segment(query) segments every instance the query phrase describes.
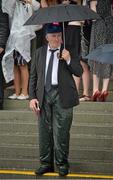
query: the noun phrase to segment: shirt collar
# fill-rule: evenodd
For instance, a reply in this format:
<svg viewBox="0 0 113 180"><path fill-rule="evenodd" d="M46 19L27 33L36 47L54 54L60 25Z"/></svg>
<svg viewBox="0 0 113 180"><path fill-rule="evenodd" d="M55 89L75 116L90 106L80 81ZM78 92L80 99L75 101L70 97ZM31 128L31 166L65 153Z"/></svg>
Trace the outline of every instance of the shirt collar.
<svg viewBox="0 0 113 180"><path fill-rule="evenodd" d="M50 48L49 44L47 49L48 51L53 48ZM61 47L61 46L57 48L54 49L59 49L56 51L59 51Z"/></svg>

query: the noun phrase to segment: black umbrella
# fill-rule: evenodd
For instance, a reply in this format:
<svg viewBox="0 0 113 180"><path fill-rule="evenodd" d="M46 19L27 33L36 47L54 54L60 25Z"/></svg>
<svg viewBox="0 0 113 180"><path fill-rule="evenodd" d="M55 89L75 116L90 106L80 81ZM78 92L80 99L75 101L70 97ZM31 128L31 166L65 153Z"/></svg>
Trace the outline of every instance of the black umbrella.
<svg viewBox="0 0 113 180"><path fill-rule="evenodd" d="M87 58L90 60L91 60L105 64L113 64L113 44L103 44L105 45L101 45L95 49L90 52L86 57Z"/></svg>
<svg viewBox="0 0 113 180"><path fill-rule="evenodd" d="M64 22L69 21L76 21L91 20L98 19L100 18L98 14L90 9L86 6L75 5L71 4L67 5L63 4L59 4L61 5L50 6L52 7L41 8L34 13L28 20L25 24L26 25L32 25L43 24L55 22L63 22L63 36L64 34ZM64 37L64 45L65 43L65 35Z"/></svg>
<svg viewBox="0 0 113 180"><path fill-rule="evenodd" d="M34 13L29 19L26 23L26 25L35 25L40 24L51 23L56 21L57 22L76 21L89 20L97 19L100 18L98 14L93 11L86 6L75 5L69 4L70 5L59 4L61 5L50 6L52 7L41 8Z"/></svg>

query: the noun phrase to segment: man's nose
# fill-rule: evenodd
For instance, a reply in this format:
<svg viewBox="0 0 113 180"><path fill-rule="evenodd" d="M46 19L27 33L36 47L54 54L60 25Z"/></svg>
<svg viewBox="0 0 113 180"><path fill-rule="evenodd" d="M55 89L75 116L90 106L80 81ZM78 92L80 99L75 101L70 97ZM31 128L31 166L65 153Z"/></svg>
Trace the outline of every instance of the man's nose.
<svg viewBox="0 0 113 180"><path fill-rule="evenodd" d="M59 37L59 36L56 36L55 38L58 42L60 38Z"/></svg>
<svg viewBox="0 0 113 180"><path fill-rule="evenodd" d="M58 40L58 36L56 36L55 39Z"/></svg>

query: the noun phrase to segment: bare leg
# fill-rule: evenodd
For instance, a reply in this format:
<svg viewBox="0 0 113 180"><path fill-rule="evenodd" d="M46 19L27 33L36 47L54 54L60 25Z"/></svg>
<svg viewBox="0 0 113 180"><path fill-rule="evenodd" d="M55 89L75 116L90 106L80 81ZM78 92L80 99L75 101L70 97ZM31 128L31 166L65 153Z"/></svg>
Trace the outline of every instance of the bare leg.
<svg viewBox="0 0 113 180"><path fill-rule="evenodd" d="M83 95L89 96L89 91L90 77L90 72L88 66L85 62L81 61L81 63L83 70L82 78L83 88Z"/></svg>
<svg viewBox="0 0 113 180"><path fill-rule="evenodd" d="M103 79L103 83L102 92L107 91L108 91L109 80L110 80L108 77L107 79Z"/></svg>
<svg viewBox="0 0 113 180"><path fill-rule="evenodd" d="M79 91L80 81L80 77L74 76L73 76L77 89L78 93Z"/></svg>
<svg viewBox="0 0 113 180"><path fill-rule="evenodd" d="M96 74L93 74L93 94L97 91L99 91L99 83L100 79L98 78Z"/></svg>
<svg viewBox="0 0 113 180"><path fill-rule="evenodd" d="M18 96L19 95L21 90L20 77L20 70L18 66L14 65L14 80L15 94Z"/></svg>
<svg viewBox="0 0 113 180"><path fill-rule="evenodd" d="M99 97L99 101L104 102L105 102L108 95L108 89L109 81L110 79L108 77L107 79L103 79L103 85L101 93Z"/></svg>
<svg viewBox="0 0 113 180"><path fill-rule="evenodd" d="M21 76L21 86L22 90L21 93L26 96L28 95L28 84L29 76L28 65L26 64L27 65L20 66Z"/></svg>

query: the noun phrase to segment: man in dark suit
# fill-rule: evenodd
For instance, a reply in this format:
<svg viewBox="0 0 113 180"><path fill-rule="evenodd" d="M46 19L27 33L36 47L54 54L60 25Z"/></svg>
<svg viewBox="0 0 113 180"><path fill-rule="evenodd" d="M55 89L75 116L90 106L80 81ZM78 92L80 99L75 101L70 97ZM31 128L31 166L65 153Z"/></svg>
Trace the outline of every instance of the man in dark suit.
<svg viewBox="0 0 113 180"><path fill-rule="evenodd" d="M31 67L29 87L30 107L34 112L39 113L39 138L40 158L41 166L36 172L36 174L41 175L47 172L54 172L54 158L59 171L59 175L64 176L68 174L69 168L68 160L69 148L69 140L70 134L69 136L70 128L72 123L73 107L79 104L78 95L77 91L72 75L81 76L82 74L82 68L79 62L78 57L74 57L67 49L63 49L61 55L63 59L59 59L57 55L60 51L62 42L62 28L57 24L53 23L48 25L46 29L46 38L48 42L47 46L44 46L38 49L37 50L34 58L31 63ZM52 67L52 71L50 74L50 66L51 58L53 63Z"/></svg>
<svg viewBox="0 0 113 180"><path fill-rule="evenodd" d="M8 38L9 33L9 29L8 16L7 14L2 12L1 5L1 1L0 3L0 110L4 109L3 108L3 104L4 92L3 82L4 78L3 80L2 64L2 58L4 54L5 50L5 46Z"/></svg>

